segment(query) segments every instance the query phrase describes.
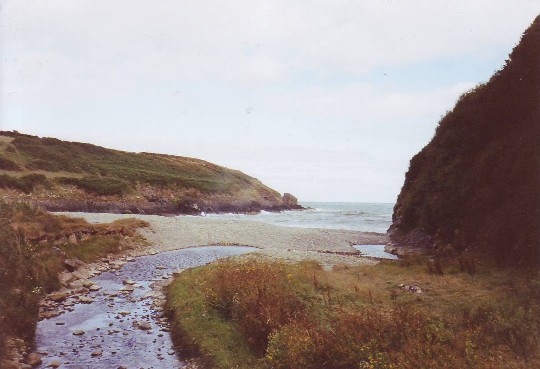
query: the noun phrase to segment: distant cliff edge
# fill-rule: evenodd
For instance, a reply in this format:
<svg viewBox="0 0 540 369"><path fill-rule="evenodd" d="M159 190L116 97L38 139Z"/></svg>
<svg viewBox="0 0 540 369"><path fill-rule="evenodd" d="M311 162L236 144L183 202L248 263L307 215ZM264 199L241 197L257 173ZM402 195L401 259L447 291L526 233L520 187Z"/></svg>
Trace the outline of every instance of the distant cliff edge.
<svg viewBox="0 0 540 369"><path fill-rule="evenodd" d="M8 201L23 201L33 203L52 211L71 211L158 214L198 214L203 213L276 211L296 209L302 209L293 195L287 193L282 196L256 179L241 172L216 165L199 159L150 153L133 153L109 149L85 143L63 141L55 138L42 138L16 132L0 131L0 197Z"/></svg>
<svg viewBox="0 0 540 369"><path fill-rule="evenodd" d="M431 253L460 253L474 251L484 252L500 263L508 265L539 264L540 234L540 16L538 16L513 50L503 68L495 73L486 84L482 84L460 97L454 108L443 117L431 142L413 157L393 214L393 224L388 231L392 244L388 246L399 252L419 250Z"/></svg>

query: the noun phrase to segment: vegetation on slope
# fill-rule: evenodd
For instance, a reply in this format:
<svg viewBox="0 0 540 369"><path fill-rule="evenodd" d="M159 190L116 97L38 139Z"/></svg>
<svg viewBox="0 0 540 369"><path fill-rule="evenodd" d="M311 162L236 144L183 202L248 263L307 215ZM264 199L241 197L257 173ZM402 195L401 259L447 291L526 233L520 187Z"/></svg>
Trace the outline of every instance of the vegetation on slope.
<svg viewBox="0 0 540 369"><path fill-rule="evenodd" d="M384 262L374 266L335 267L333 271L325 271L312 261L294 265L250 260L230 260L185 271L167 289L167 309L173 321L173 337L184 355L202 356L205 365L214 368L261 368L284 369L415 368L532 368L540 365L540 281L539 275L517 275L484 268L462 271L456 261L448 260L435 271L426 267L425 259L407 259L397 262ZM403 288L401 284L421 286L423 293L413 293Z"/></svg>
<svg viewBox="0 0 540 369"><path fill-rule="evenodd" d="M393 241L398 245L414 247L427 247L436 252L486 251L502 264L523 264L540 265L540 134L540 15L525 33L502 69L494 74L490 80L460 97L454 108L443 117L431 142L412 159L403 187L394 210L393 224L390 230Z"/></svg>
<svg viewBox="0 0 540 369"><path fill-rule="evenodd" d="M146 222L133 219L124 219L108 224L90 224L82 219L53 215L26 204L0 202L0 358L6 358L6 338L11 337L18 337L30 343L33 338L38 317L38 301L43 295L59 288L58 274L66 269L63 263L65 259L77 258L85 262L94 262L98 257L114 254L127 247L125 236L134 236L136 228L147 226ZM90 237L75 244L67 243L67 236L85 232Z"/></svg>
<svg viewBox="0 0 540 369"><path fill-rule="evenodd" d="M12 132L2 131L0 135L0 183L0 189L12 189L26 193L32 193L34 199L55 202L64 199L74 199L73 188L81 201L89 200L98 201L117 201L142 205L146 202L161 205L176 205L176 211L180 212L185 208L190 208L196 203L193 210L218 211L228 205L234 210L235 205L239 210L284 209L292 207L284 201L279 193L265 186L261 182L238 171L225 168L197 159L183 157L146 153L132 153L109 149L85 143L63 141L53 138L43 138ZM39 193L39 188L47 190ZM47 201L43 201L44 205L48 206Z"/></svg>

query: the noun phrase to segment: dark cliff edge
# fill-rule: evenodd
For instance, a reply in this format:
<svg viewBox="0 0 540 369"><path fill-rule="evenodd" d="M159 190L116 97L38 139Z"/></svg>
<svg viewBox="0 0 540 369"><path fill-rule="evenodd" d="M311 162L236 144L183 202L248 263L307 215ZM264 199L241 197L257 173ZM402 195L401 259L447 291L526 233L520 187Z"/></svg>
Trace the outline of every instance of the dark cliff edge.
<svg viewBox="0 0 540 369"><path fill-rule="evenodd" d="M495 73L487 83L478 86L460 97L454 108L443 117L431 142L411 160L404 184L394 209L392 225L388 231L391 241L387 249L399 253L418 251L436 254L458 254L470 252L480 252L502 265L540 265L540 22L539 15L513 50L503 68Z"/></svg>
<svg viewBox="0 0 540 369"><path fill-rule="evenodd" d="M0 198L6 201L21 201L28 202L50 211L69 211L156 214L163 215L214 213L250 213L264 211L303 210L293 195L287 193L283 195L265 185L258 180L243 173L194 158L148 153L133 153L110 149L85 143L64 141L53 138L43 138L15 132L0 131Z"/></svg>

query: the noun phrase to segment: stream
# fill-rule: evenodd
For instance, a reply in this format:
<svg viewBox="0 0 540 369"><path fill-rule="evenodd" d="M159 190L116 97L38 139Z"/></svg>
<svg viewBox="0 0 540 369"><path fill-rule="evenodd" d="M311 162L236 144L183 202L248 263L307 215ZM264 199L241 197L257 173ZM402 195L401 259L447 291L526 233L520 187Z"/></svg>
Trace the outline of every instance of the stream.
<svg viewBox="0 0 540 369"><path fill-rule="evenodd" d="M97 291L90 292L89 297L93 298L93 302L88 304L72 303L69 299L64 303L67 308L62 315L39 321L36 332L36 350L42 354L43 363L38 368L60 364L59 368L102 368L106 369L129 368L182 368L184 364L175 352L169 332L168 323L163 317L159 307L152 304L156 292L152 290L151 285L168 278L174 271L206 264L221 258L252 252L254 248L239 246L206 246L166 252L154 255L138 257L117 270L105 272L91 279L101 288ZM128 284L122 283L130 279Z"/></svg>

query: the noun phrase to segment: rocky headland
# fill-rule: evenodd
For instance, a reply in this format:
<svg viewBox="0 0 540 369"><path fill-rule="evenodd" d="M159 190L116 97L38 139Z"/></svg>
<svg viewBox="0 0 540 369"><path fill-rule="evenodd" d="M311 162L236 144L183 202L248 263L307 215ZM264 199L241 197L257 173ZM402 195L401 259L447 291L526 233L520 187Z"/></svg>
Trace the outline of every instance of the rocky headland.
<svg viewBox="0 0 540 369"><path fill-rule="evenodd" d="M9 201L25 201L51 211L69 211L172 215L179 214L224 213L245 213L302 209L295 196L287 193L283 195L265 185L258 180L239 171L230 169L197 159L177 156L148 153L133 153L105 148L85 143L64 141L53 138L43 138L15 132L0 131L0 198Z"/></svg>

